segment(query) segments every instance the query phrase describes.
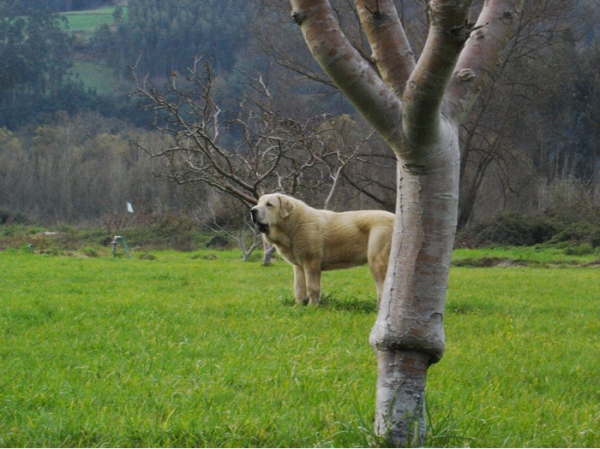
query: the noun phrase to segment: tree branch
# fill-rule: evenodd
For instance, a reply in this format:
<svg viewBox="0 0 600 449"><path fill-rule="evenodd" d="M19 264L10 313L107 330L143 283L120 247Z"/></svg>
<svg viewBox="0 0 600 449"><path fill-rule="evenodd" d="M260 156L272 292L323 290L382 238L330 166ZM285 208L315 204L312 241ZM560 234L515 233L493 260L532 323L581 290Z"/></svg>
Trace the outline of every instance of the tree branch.
<svg viewBox="0 0 600 449"><path fill-rule="evenodd" d="M469 26L467 22L471 1L467 0L431 0L428 7L429 31L425 46L417 64L409 80L403 98L403 130L406 137L411 146L424 143L436 141L439 137L440 131L441 106L446 88L451 78L456 62L469 35Z"/></svg>
<svg viewBox="0 0 600 449"><path fill-rule="evenodd" d="M385 84L390 87L398 98L402 98L407 81L415 66L414 56L396 9L392 0L355 0L361 21L373 52L372 58L378 69Z"/></svg>
<svg viewBox="0 0 600 449"><path fill-rule="evenodd" d="M344 34L327 0L291 0L294 21L300 25L309 49L317 61L334 82L366 119L394 149L400 148L399 141L401 137L401 102L392 89L387 86L373 67L350 42Z"/></svg>
<svg viewBox="0 0 600 449"><path fill-rule="evenodd" d="M447 114L457 123L461 123L476 100L499 60L502 52L511 36L512 31L520 15L524 0L487 0L475 26L476 30L467 42L457 63L456 68L445 97Z"/></svg>

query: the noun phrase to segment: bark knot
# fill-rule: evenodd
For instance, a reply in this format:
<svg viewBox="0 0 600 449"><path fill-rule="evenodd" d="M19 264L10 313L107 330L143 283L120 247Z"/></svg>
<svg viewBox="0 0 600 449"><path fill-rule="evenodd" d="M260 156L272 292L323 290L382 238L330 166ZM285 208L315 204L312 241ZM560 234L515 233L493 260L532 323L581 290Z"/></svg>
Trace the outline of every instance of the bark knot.
<svg viewBox="0 0 600 449"><path fill-rule="evenodd" d="M468 82L475 78L476 76L475 72L472 69L468 68L467 68L459 70L456 74L456 76L460 82Z"/></svg>
<svg viewBox="0 0 600 449"><path fill-rule="evenodd" d="M380 20L383 16L379 8L379 0L376 0L376 7L375 11L373 11L365 4L364 6L367 11L372 15L373 19L378 20Z"/></svg>
<svg viewBox="0 0 600 449"><path fill-rule="evenodd" d="M508 21L512 21L513 15L511 11L510 10L506 10L503 14L502 17L503 19Z"/></svg>
<svg viewBox="0 0 600 449"><path fill-rule="evenodd" d="M419 164L405 164L404 167L407 171L413 174L420 175L427 174L427 169L425 165Z"/></svg>
<svg viewBox="0 0 600 449"><path fill-rule="evenodd" d="M291 15L294 21L297 25L301 25L305 18L306 18L307 14L305 11L295 10L294 10Z"/></svg>

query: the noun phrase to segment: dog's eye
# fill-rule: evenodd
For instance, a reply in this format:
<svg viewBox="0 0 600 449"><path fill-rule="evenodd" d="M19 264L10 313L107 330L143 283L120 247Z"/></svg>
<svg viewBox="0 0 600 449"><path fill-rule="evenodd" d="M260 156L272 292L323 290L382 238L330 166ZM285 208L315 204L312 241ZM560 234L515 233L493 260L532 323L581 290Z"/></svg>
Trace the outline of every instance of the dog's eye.
<svg viewBox="0 0 600 449"><path fill-rule="evenodd" d="M267 202L266 205L268 207L273 207L273 204L269 202Z"/></svg>

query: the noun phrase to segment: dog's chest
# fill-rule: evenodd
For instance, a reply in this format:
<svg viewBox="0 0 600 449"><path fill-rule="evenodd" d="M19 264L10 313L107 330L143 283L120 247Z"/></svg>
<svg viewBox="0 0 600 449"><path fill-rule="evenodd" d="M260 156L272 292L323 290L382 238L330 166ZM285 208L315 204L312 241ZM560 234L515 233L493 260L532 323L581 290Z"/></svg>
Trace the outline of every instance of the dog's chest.
<svg viewBox="0 0 600 449"><path fill-rule="evenodd" d="M298 265L298 266L302 265L300 256L295 253L292 246L290 245L287 246L279 244L276 244L277 250L284 260L289 263L293 265Z"/></svg>

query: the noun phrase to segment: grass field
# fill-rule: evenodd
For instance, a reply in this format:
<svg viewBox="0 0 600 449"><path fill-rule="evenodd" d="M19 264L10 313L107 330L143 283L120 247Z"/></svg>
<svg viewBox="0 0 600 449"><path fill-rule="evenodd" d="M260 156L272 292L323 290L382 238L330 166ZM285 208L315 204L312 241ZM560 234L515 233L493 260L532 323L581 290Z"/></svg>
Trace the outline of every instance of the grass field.
<svg viewBox="0 0 600 449"><path fill-rule="evenodd" d="M92 61L74 59L72 71L76 79L81 80L85 86L96 90L98 94L102 95L114 93L116 87L119 82L116 77L112 69L102 60ZM84 41L89 41L93 33L99 26L104 24L111 25L114 23L114 13L115 7L111 6L92 10L78 11L64 13L60 14L68 19L68 30ZM124 8L125 15L128 8Z"/></svg>
<svg viewBox="0 0 600 449"><path fill-rule="evenodd" d="M328 447L378 445L371 432L377 367L367 339L375 318L373 283L366 268L324 274L325 298L320 308L298 308L293 305L290 268L280 260L270 267L240 262L238 252L153 253L155 260L72 257L32 254L12 249L0 253L0 446L95 446ZM441 362L431 368L428 382L429 446L512 447L599 447L600 443L600 277L599 268L455 267L451 272L446 318L447 352Z"/></svg>
<svg viewBox="0 0 600 449"><path fill-rule="evenodd" d="M96 90L99 95L114 93L117 82L112 68L108 67L106 63L101 62L81 61L74 61L73 63L72 72L83 82L86 87L90 87Z"/></svg>
<svg viewBox="0 0 600 449"><path fill-rule="evenodd" d="M67 18L69 25L69 31L86 32L92 32L99 26L105 24L111 25L115 21L113 16L115 8L114 6L110 7L107 7L90 10L62 13L61 15Z"/></svg>

